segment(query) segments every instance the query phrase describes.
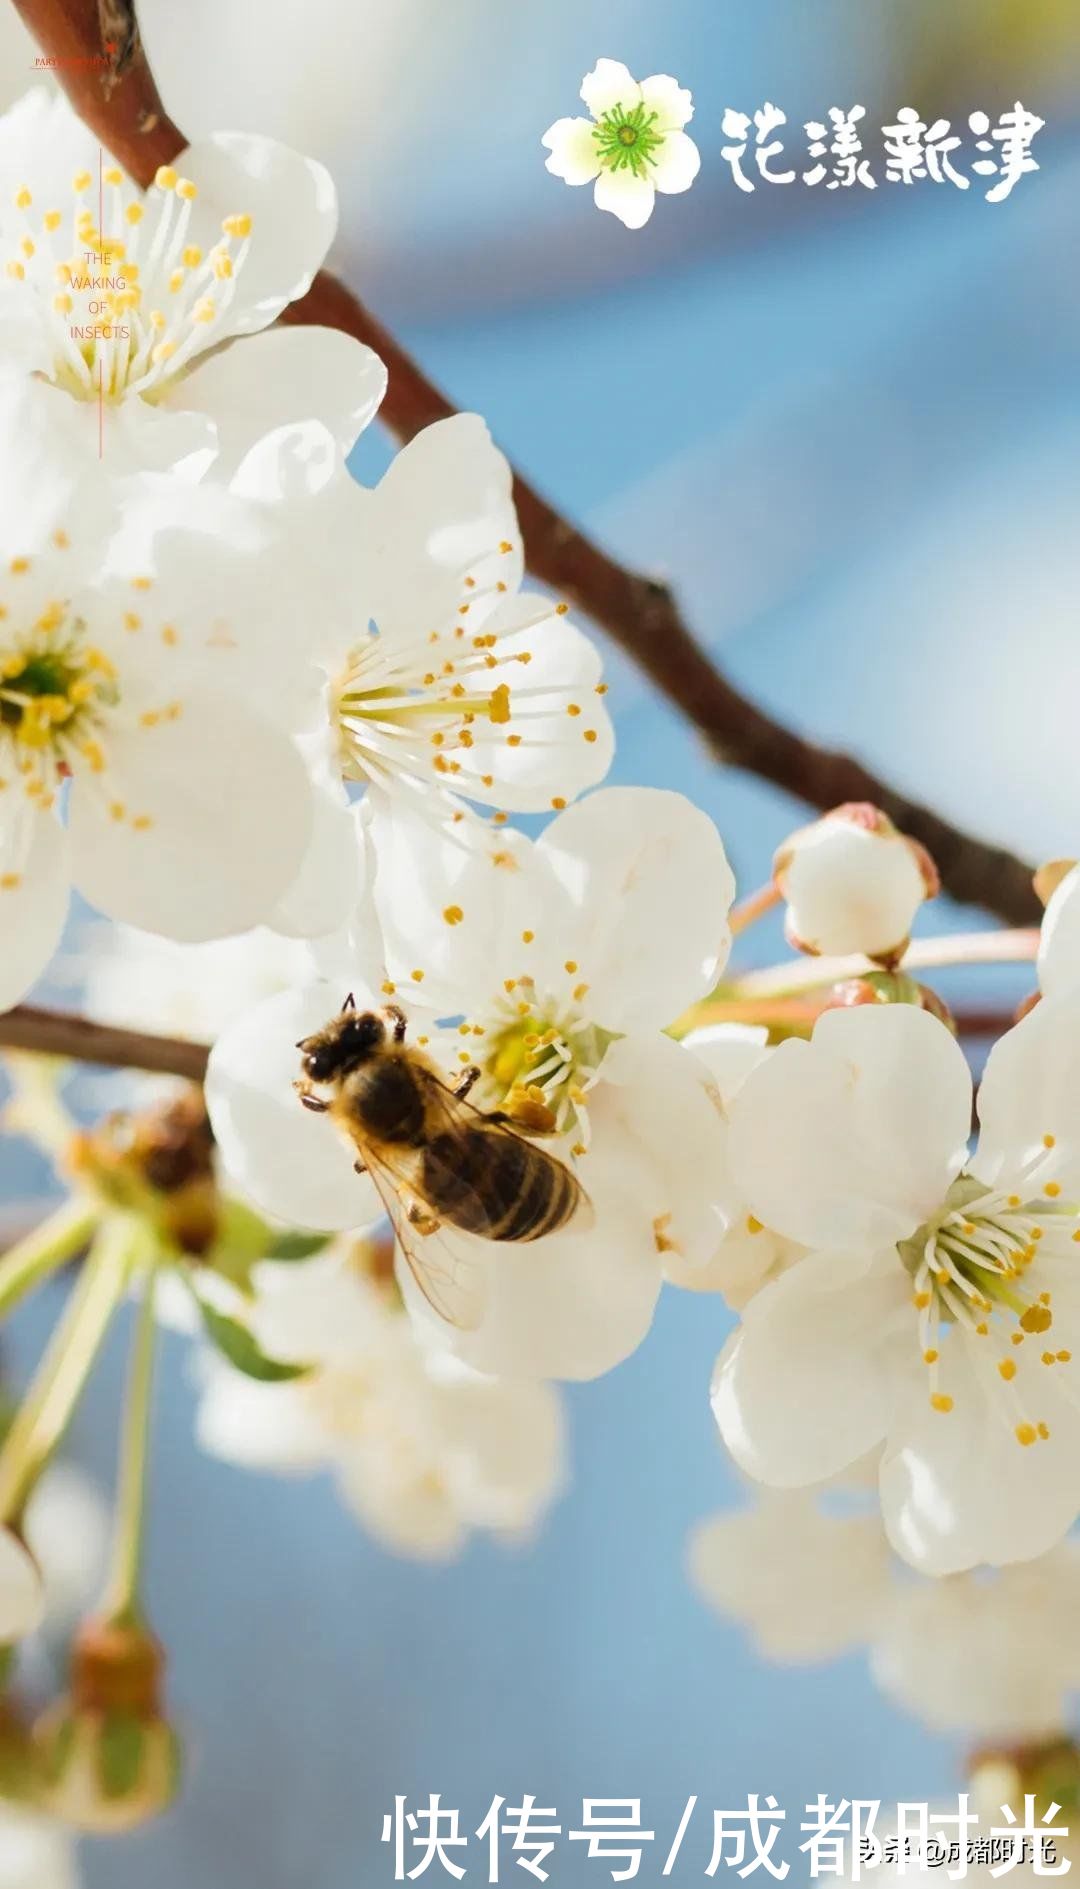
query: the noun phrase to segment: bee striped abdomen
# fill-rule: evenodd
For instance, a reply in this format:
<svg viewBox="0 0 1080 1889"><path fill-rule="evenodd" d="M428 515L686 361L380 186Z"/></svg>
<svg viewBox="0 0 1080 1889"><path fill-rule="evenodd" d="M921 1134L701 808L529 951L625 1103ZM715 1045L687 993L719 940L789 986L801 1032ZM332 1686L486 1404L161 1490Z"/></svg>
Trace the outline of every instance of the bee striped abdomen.
<svg viewBox="0 0 1080 1889"><path fill-rule="evenodd" d="M555 1231L569 1220L581 1195L573 1175L561 1162L517 1136L477 1128L464 1135L434 1137L423 1152L423 1193L435 1213L444 1220L484 1238L508 1242L532 1241Z"/></svg>

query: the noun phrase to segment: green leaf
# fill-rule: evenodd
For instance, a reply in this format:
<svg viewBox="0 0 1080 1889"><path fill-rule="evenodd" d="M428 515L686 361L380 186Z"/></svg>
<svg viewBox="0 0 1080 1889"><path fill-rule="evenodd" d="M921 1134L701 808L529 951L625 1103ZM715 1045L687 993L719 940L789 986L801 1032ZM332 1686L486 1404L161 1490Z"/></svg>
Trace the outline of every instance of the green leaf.
<svg viewBox="0 0 1080 1889"><path fill-rule="evenodd" d="M266 1259L282 1262L303 1261L323 1251L330 1243L331 1235L318 1233L307 1233L297 1230L288 1230L277 1235L270 1243L265 1254Z"/></svg>
<svg viewBox="0 0 1080 1889"><path fill-rule="evenodd" d="M306 1375L311 1368L306 1365L287 1364L266 1357L249 1330L239 1321L217 1310L202 1299L193 1288L207 1335L216 1347L234 1367L246 1375L261 1382L286 1382Z"/></svg>

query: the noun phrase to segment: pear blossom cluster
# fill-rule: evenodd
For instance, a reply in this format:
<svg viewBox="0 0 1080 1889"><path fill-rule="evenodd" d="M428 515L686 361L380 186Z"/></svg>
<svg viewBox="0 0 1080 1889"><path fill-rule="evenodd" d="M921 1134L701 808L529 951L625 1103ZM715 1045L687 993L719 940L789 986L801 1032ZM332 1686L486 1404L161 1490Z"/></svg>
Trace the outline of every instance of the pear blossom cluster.
<svg viewBox="0 0 1080 1889"><path fill-rule="evenodd" d="M214 136L137 188L59 99L31 93L0 122L0 1008L17 1006L45 974L70 979L72 892L109 928L77 969L91 1016L206 1045L204 1082L113 1090L105 1118L77 1128L56 1069L15 1063L7 1127L46 1148L67 1191L56 1214L0 1258L0 1313L73 1259L80 1265L56 1334L0 1448L0 1642L33 1634L45 1604L35 1494L115 1314L135 1301L114 1540L99 1606L72 1636L64 1695L34 1730L31 1803L90 1830L120 1830L165 1808L177 1788L178 1749L164 1697L164 1656L143 1611L140 1552L154 1340L161 1323L189 1333L201 1445L241 1468L329 1474L362 1527L389 1552L445 1561L479 1535L526 1540L564 1488L569 1454L559 1381L597 1379L646 1342L664 1288L689 1293L721 1345L710 1400L726 1451L765 1495L697 1540L695 1578L784 1657L870 1643L882 1681L944 1722L936 1680L974 1686L983 1638L1014 1648L1013 1620L1038 1612L1044 1652L1075 1603L1075 1549L1065 1540L1080 1511L1080 866L1047 868L1045 925L1026 941L1039 987L990 1051L977 1088L945 1000L920 974L944 959L913 933L939 879L927 851L874 806L837 806L783 843L764 889L742 900L715 822L679 792L606 782L615 743L600 655L564 601L530 586L509 465L479 415L462 414L419 431L371 489L345 463L387 386L378 356L336 330L272 324L313 281L337 226L333 181L315 161L249 133ZM645 190L685 188L696 168L688 94L662 76L623 96L621 72L597 70L582 92L597 125L570 121L551 146L563 175L647 216ZM1022 1695L993 1668L982 1729L1056 1731L1075 1673L1035 1664ZM379 1149L325 1046L333 1034L414 1080ZM793 956L766 970L734 963L743 932L779 905ZM819 1508L818 1486L869 1463L874 1513L838 1523ZM478 1160L497 1138L518 1193L485 1218ZM620 124L653 129L649 178L618 159ZM738 1538L768 1576L734 1572ZM442 1196L424 1177L441 1133ZM88 333L77 298L108 302ZM523 1197L538 1218L507 1233ZM890 1553L926 1581L897 1580ZM123 1778L111 1762L124 1717Z"/></svg>

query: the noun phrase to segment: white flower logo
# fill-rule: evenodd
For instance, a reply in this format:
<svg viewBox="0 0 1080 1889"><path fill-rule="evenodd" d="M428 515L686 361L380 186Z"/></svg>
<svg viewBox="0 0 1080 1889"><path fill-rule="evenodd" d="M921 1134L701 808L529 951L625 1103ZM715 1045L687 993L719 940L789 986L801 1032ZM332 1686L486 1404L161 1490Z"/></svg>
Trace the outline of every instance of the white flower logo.
<svg viewBox="0 0 1080 1889"><path fill-rule="evenodd" d="M629 229L641 228L652 215L657 190L670 195L688 190L700 168L700 151L683 129L693 115L692 95L668 75L656 74L638 83L623 63L602 58L582 82L580 94L592 118L562 118L550 126L541 141L550 153L545 167L573 187L595 180L594 200L598 208L615 214Z"/></svg>

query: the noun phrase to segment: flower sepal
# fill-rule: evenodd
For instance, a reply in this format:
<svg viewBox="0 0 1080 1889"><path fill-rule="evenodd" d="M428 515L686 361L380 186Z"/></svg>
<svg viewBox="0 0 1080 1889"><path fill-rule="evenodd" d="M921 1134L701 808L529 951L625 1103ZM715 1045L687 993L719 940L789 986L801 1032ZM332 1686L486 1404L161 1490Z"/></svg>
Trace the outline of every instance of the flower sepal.
<svg viewBox="0 0 1080 1889"><path fill-rule="evenodd" d="M84 1624L72 1650L69 1696L45 1713L34 1729L41 1807L74 1827L96 1834L113 1834L137 1827L161 1814L173 1800L179 1783L180 1747L176 1734L164 1716L161 1705L162 1648L152 1634L138 1625L91 1619Z"/></svg>
<svg viewBox="0 0 1080 1889"><path fill-rule="evenodd" d="M948 1006L939 994L901 970L880 970L868 972L858 977L843 980L832 987L824 1004L823 1009L849 1008L864 1005L908 1004L929 1012L956 1034L956 1026Z"/></svg>

